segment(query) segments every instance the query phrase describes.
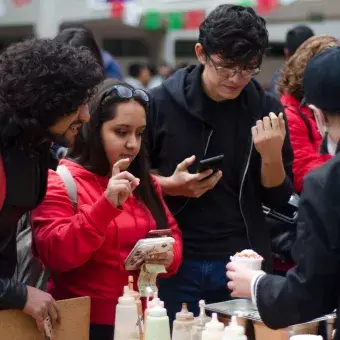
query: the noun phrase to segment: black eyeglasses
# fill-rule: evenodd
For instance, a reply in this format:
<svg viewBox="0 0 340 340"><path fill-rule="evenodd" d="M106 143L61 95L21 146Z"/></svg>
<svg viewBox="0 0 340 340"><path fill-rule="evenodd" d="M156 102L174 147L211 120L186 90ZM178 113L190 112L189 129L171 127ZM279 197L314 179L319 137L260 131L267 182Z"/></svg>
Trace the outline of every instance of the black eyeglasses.
<svg viewBox="0 0 340 340"><path fill-rule="evenodd" d="M216 63L211 57L210 55L206 55L215 69L218 75L222 78L226 78L233 77L237 74L241 75L244 78L250 78L257 75L262 71L259 67L253 68L248 68L242 69L239 67L230 67L218 65Z"/></svg>
<svg viewBox="0 0 340 340"><path fill-rule="evenodd" d="M139 89L134 89L127 87L123 85L116 85L111 88L111 89L107 91L103 97L101 102L102 102L109 96L113 94L117 95L119 98L126 99L131 99L136 98L141 100L147 104L149 103L149 97L147 93L143 90Z"/></svg>

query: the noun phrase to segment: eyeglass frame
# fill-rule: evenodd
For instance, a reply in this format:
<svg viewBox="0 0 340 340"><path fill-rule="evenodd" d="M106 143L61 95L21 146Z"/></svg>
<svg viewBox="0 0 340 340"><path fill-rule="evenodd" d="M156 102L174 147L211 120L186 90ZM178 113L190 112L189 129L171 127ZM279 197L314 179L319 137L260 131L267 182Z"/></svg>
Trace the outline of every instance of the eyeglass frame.
<svg viewBox="0 0 340 340"><path fill-rule="evenodd" d="M130 99L138 99L142 101L148 106L150 101L149 94L148 96L147 92L141 89L136 89L123 85L114 85L114 86L105 92L101 100L101 104L110 96L114 93L118 98L123 99L129 100ZM122 89L130 91L130 95L124 96L118 89Z"/></svg>
<svg viewBox="0 0 340 340"><path fill-rule="evenodd" d="M240 70L239 67L235 68L229 68L225 66L216 65L216 63L211 57L209 54L206 54L207 57L215 69L218 75L218 76L226 78L234 77L236 74L240 74L242 77L243 78L247 79L257 75L262 71L260 67L257 67L253 69L246 69ZM220 70L225 70L230 72L230 74L228 75L222 75L220 74ZM247 76L241 73L245 71L247 72L251 71L251 74L247 74Z"/></svg>

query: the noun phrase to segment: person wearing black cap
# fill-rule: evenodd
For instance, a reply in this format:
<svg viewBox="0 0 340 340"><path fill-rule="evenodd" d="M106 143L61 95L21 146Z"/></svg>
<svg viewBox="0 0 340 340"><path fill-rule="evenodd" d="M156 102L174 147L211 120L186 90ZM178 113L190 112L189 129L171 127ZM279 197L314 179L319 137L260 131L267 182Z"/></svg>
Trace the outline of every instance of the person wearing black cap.
<svg viewBox="0 0 340 340"><path fill-rule="evenodd" d="M306 41L311 37L315 35L312 29L305 25L298 25L287 32L286 36L286 40L284 50L284 55L286 60L290 59L291 56L293 56L297 49ZM280 95L277 90L277 81L280 75L280 71L277 71L274 75L270 83L268 92L272 94L277 97L281 96Z"/></svg>
<svg viewBox="0 0 340 340"><path fill-rule="evenodd" d="M233 297L239 297L252 298L257 305L261 318L268 327L275 329L283 328L292 325L306 322L332 312L337 309L337 317L336 329L340 329L340 198L340 153L337 153L333 158L321 167L309 173L304 180L304 189L300 200L297 238L293 253L296 266L288 272L286 277L268 275L261 271L248 270L233 263L227 265L227 275L231 281L228 285ZM321 114L321 118L326 122L340 120L340 47L332 47L312 59L305 70L304 85L305 101ZM336 125L332 134L340 136L340 125ZM336 340L340 340L340 330L335 336ZM335 142L339 145L339 136Z"/></svg>

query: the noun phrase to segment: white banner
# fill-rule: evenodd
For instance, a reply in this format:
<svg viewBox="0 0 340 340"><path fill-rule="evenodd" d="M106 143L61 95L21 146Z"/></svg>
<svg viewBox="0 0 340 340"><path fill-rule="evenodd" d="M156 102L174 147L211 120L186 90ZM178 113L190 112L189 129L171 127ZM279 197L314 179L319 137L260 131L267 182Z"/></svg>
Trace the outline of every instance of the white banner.
<svg viewBox="0 0 340 340"><path fill-rule="evenodd" d="M123 19L122 18L124 24L131 26L138 27L140 23L142 17L143 11L142 7L135 2L137 1L135 1L130 0L125 2L124 8Z"/></svg>
<svg viewBox="0 0 340 340"><path fill-rule="evenodd" d="M108 10L111 8L111 4L106 0L87 0L87 6L89 9L96 10Z"/></svg>

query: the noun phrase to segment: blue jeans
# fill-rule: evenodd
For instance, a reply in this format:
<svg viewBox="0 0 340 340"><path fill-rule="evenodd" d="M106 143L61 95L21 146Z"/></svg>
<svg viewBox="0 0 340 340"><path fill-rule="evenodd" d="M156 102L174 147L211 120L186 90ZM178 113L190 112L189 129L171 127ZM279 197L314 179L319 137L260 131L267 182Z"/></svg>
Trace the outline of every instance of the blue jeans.
<svg viewBox="0 0 340 340"><path fill-rule="evenodd" d="M182 265L177 274L170 278L159 280L159 297L165 304L171 324L176 317L176 313L180 311L182 303L187 303L189 311L193 312L196 317L199 313L199 300L204 299L207 304L230 300L230 293L227 287L226 266L228 260L219 261L185 260Z"/></svg>

